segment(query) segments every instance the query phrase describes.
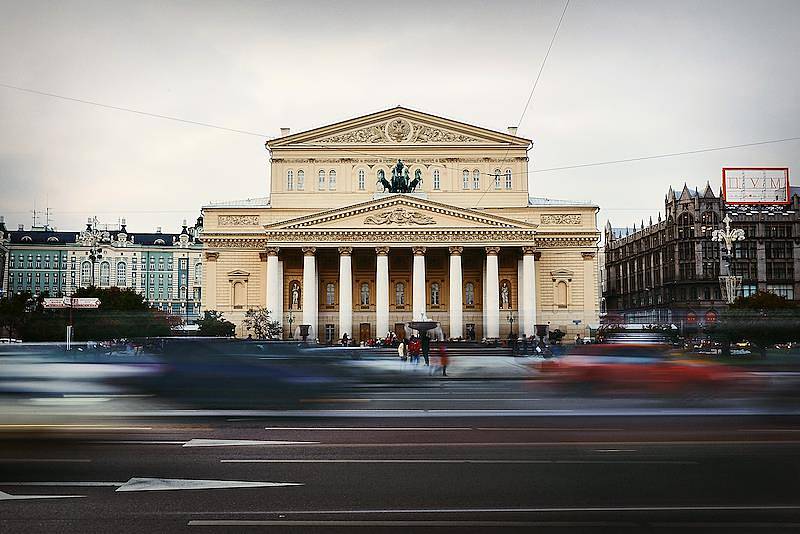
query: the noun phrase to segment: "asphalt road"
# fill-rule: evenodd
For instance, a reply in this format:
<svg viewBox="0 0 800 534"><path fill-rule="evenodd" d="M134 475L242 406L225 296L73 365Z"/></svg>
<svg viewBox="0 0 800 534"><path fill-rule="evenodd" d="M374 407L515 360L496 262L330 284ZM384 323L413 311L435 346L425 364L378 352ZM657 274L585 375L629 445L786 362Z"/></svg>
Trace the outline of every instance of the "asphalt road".
<svg viewBox="0 0 800 534"><path fill-rule="evenodd" d="M566 398L519 381L437 383L424 388L383 388L348 399L308 399L309 406L324 405L324 418L311 411L265 415L234 411L195 415L180 411L145 410L114 418L85 415L60 426L52 422L0 424L0 532L498 532L750 532L799 531L800 415L770 415L769 410L754 410L748 415L730 415L732 407L746 413L747 399L705 399L696 415L672 415L671 410L690 408L685 400ZM635 407L639 416L619 415L626 408Z"/></svg>

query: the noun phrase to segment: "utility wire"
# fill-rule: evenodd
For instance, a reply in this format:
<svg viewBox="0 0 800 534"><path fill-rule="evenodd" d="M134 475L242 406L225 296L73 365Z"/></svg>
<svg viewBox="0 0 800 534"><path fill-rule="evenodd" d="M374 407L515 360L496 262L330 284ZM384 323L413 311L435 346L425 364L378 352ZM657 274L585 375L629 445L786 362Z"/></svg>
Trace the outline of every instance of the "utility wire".
<svg viewBox="0 0 800 534"><path fill-rule="evenodd" d="M533 84L522 112L515 128L519 128L529 107L542 74L564 18L566 12L569 5L570 0L566 0L559 19L544 57L542 61L538 72ZM485 195L489 190L493 182L496 184L500 178L496 175L492 181L488 180L486 186L474 207L478 207ZM507 159L511 147L509 146L504 156L499 165L501 168Z"/></svg>
<svg viewBox="0 0 800 534"><path fill-rule="evenodd" d="M270 137L264 134L237 129L230 128L212 124L174 117L122 107L81 99L66 96L12 85L3 83L0 83L0 87L54 98L96 106L104 108L173 121L201 126L237 133L261 137L261 138Z"/></svg>

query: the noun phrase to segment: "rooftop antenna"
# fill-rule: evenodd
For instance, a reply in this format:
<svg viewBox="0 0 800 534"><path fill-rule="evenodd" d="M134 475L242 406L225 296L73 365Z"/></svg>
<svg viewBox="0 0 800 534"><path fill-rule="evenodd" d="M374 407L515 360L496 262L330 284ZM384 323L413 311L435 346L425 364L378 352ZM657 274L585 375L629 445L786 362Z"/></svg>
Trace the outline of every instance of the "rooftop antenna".
<svg viewBox="0 0 800 534"><path fill-rule="evenodd" d="M34 198L33 204L33 208L32 212L33 218L33 227L36 227L37 225L37 217L36 202Z"/></svg>

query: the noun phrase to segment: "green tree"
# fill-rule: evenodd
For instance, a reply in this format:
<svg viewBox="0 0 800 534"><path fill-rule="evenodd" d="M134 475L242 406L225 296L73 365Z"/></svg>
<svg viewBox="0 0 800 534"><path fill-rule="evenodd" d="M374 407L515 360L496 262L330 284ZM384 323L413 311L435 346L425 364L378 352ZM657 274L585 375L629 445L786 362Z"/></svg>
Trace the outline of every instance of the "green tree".
<svg viewBox="0 0 800 534"><path fill-rule="evenodd" d="M270 311L262 307L256 307L248 310L243 321L243 325L247 330L252 332L253 337L257 339L280 339L282 333L282 329L279 322L270 320Z"/></svg>
<svg viewBox="0 0 800 534"><path fill-rule="evenodd" d="M717 323L706 327L706 333L723 345L723 353L728 354L732 343L748 341L757 347L762 357L766 357L766 352L769 347L779 343L800 340L800 310L795 303L777 295L760 292L748 297L739 297L721 316Z"/></svg>
<svg viewBox="0 0 800 534"><path fill-rule="evenodd" d="M225 320L222 313L215 310L204 311L204 317L197 321L199 328L199 335L203 336L232 337L234 334L235 326L232 322Z"/></svg>

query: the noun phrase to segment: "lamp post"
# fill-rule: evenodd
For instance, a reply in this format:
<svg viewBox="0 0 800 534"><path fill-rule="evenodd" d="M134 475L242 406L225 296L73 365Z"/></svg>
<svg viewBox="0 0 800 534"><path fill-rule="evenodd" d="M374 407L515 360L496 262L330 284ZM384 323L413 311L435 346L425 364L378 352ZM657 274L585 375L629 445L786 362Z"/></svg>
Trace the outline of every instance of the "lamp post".
<svg viewBox="0 0 800 534"><path fill-rule="evenodd" d="M294 336L293 335L292 325L294 321L294 315L293 311L289 311L287 314L287 321L289 325L289 337L290 339Z"/></svg>
<svg viewBox="0 0 800 534"><path fill-rule="evenodd" d="M733 304L741 285L742 277L732 275L730 270L734 243L745 239L745 234L743 229L730 229L731 220L727 213L723 221L725 226L724 230L721 229L713 230L711 240L714 242L724 243L726 252L724 258L726 261L726 274L719 276L722 295L729 304Z"/></svg>

